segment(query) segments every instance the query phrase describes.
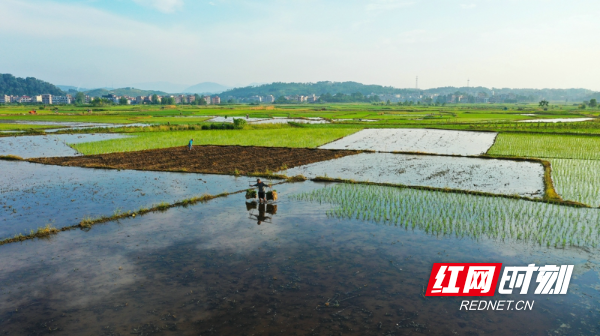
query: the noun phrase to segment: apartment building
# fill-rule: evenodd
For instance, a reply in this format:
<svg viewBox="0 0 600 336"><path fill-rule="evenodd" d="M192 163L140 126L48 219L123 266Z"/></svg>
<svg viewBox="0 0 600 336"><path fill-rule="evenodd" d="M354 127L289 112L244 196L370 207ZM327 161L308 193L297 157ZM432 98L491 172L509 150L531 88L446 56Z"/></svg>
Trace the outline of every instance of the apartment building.
<svg viewBox="0 0 600 336"><path fill-rule="evenodd" d="M71 96L67 95L68 96L51 96L51 100L49 104L71 104L72 100Z"/></svg>
<svg viewBox="0 0 600 336"><path fill-rule="evenodd" d="M52 98L53 96L49 94L43 94L42 97L42 103L46 105L50 105L53 104L53 100Z"/></svg>
<svg viewBox="0 0 600 336"><path fill-rule="evenodd" d="M213 96L211 100L211 104L216 105L221 104L221 100L219 96Z"/></svg>

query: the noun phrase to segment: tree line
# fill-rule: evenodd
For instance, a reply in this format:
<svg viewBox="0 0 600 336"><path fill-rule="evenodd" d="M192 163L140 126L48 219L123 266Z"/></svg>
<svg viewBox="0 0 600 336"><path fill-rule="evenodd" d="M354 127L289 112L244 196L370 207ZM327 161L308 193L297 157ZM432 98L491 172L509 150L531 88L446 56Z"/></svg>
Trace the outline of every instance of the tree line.
<svg viewBox="0 0 600 336"><path fill-rule="evenodd" d="M34 96L43 94L64 95L65 93L53 84L37 79L33 77L21 78L16 77L10 74L0 74L0 95L29 96Z"/></svg>

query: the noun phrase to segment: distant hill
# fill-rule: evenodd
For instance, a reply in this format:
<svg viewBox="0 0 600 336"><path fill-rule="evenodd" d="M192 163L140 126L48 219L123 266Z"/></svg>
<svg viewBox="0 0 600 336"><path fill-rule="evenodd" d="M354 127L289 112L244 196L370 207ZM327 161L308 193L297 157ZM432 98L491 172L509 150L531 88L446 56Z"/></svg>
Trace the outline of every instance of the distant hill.
<svg viewBox="0 0 600 336"><path fill-rule="evenodd" d="M249 86L241 88L235 88L221 93L221 96L226 97L245 98L257 95L259 96L272 95L276 97L296 95L323 95L327 93L333 94L342 93L348 95L354 93L360 93L364 95L379 94L417 94L429 95L434 94L441 95L466 94L475 96L482 92L488 95L511 94L532 97L537 100L539 96L549 100L576 101L587 99L598 96L600 93L585 89L524 89L502 88L468 87L444 87L420 90L420 89L406 88L402 89L389 86L373 85L367 85L355 82L328 82L306 83L284 83L280 82L256 86Z"/></svg>
<svg viewBox="0 0 600 336"><path fill-rule="evenodd" d="M73 86L65 85L55 85L63 91L65 92L72 91L77 91L82 92L89 91L90 89Z"/></svg>
<svg viewBox="0 0 600 336"><path fill-rule="evenodd" d="M237 88L226 91L222 93L223 96L246 97L257 95L261 96L268 95L272 95L276 97L288 95L308 95L313 94L320 95L328 93L334 94L339 93L350 94L359 92L366 96L373 93L378 94L391 94L415 92L419 90L411 89L398 89L390 86L372 85L367 85L355 82L328 82L306 83L283 83L279 82L257 86L250 86L242 88Z"/></svg>
<svg viewBox="0 0 600 336"><path fill-rule="evenodd" d="M186 84L177 84L169 82L163 81L156 81L158 82L153 82L135 83L130 86L144 90L150 90L161 91L171 93L176 93L183 92L190 85Z"/></svg>
<svg viewBox="0 0 600 336"><path fill-rule="evenodd" d="M209 82L203 82L187 88L182 91L182 92L191 93L219 93L232 88L217 83Z"/></svg>
<svg viewBox="0 0 600 336"><path fill-rule="evenodd" d="M155 94L160 95L168 95L168 93L161 91L148 90L144 90L128 87L124 88L114 89L111 90L105 89L95 89L83 92L91 97L100 97L104 95L113 94L120 96L147 96Z"/></svg>
<svg viewBox="0 0 600 336"><path fill-rule="evenodd" d="M7 95L14 95L19 96L24 95L31 96L44 94L61 95L65 94L61 89L54 85L44 81L37 79L33 77L21 78L16 77L10 74L0 74L0 94Z"/></svg>

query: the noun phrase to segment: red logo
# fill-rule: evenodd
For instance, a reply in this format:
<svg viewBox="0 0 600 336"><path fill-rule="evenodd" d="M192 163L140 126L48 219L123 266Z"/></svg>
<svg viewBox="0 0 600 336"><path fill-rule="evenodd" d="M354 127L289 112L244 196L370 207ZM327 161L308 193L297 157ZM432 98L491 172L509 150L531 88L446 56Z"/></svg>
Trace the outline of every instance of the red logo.
<svg viewBox="0 0 600 336"><path fill-rule="evenodd" d="M500 263L434 263L425 295L428 296L494 296L502 264Z"/></svg>

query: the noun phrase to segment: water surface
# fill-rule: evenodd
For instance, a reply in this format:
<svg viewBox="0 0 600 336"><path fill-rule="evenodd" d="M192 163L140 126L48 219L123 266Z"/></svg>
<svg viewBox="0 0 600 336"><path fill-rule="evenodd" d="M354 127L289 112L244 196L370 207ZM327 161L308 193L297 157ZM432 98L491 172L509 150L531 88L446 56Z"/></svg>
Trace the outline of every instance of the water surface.
<svg viewBox="0 0 600 336"><path fill-rule="evenodd" d="M60 335L92 334L107 335L419 335L484 335L592 335L598 333L598 250L569 248L561 249L541 247L512 241L478 240L441 235L434 236L417 229L412 230L355 219L338 219L325 215L332 205L290 200L289 195L326 187L322 184L305 182L278 186L280 198L276 208L261 210L258 205L247 205L243 195L235 195L186 208L181 208L96 226L90 231L69 231L49 239L1 246L0 315L3 331L9 334L44 334L50 331ZM453 298L424 298L421 294L427 283L433 262L501 262L507 265L546 264L576 264L568 295L544 296L497 296L489 299L535 299L534 311L459 311L460 300ZM258 225L257 217L260 213L267 218Z"/></svg>
<svg viewBox="0 0 600 336"><path fill-rule="evenodd" d="M127 135L115 134L61 134L59 135L44 135L28 136L0 137L0 155L16 155L25 158L47 157L70 156L82 155L67 144L73 144L123 138L128 137Z"/></svg>
<svg viewBox="0 0 600 336"><path fill-rule="evenodd" d="M0 161L0 239L20 233L24 233L50 223L56 227L76 225L85 217L110 216L119 211L125 212L151 206L163 202L171 203L188 198L205 194L215 195L225 192L232 192L245 189L253 179L221 175L123 170L81 168L44 165L25 162Z"/></svg>

